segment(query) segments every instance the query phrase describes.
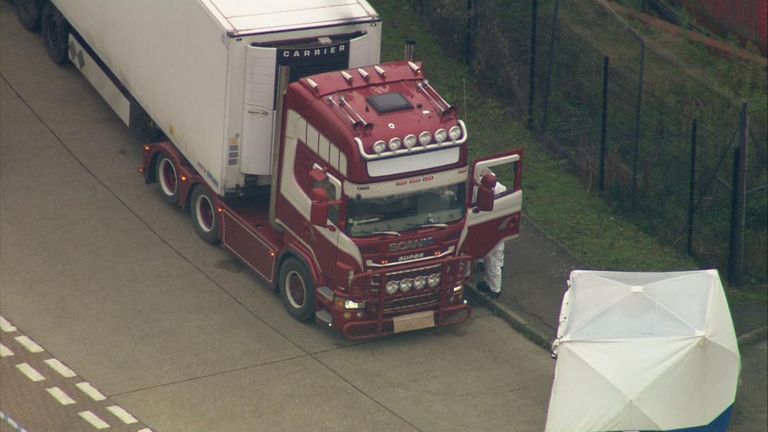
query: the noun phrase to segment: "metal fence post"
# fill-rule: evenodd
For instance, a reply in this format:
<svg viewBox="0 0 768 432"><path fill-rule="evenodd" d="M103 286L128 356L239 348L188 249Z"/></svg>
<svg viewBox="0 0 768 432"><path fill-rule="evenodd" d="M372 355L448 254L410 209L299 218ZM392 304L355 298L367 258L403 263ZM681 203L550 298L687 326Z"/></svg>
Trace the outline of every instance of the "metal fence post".
<svg viewBox="0 0 768 432"><path fill-rule="evenodd" d="M601 134L600 147L599 176L599 187L600 191L604 191L605 185L605 167L607 151L607 122L608 100L609 65L609 57L604 55L603 64L603 75L602 98Z"/></svg>
<svg viewBox="0 0 768 432"><path fill-rule="evenodd" d="M527 128L531 131L533 128L533 119L534 103L536 76L536 59L537 37L538 4L538 0L531 0L531 13L530 36L529 63L529 82L528 105Z"/></svg>
<svg viewBox="0 0 768 432"><path fill-rule="evenodd" d="M633 209L635 207L637 190L637 177L639 154L641 127L641 117L642 97L644 85L645 41L641 39L640 42L641 46L640 57L640 66L638 88L635 115L634 140L634 155L633 162L632 185L632 193L631 200Z"/></svg>
<svg viewBox="0 0 768 432"><path fill-rule="evenodd" d="M464 58L465 66L471 70L472 66L472 51L475 14L475 5L474 3L478 0L467 0L466 9L467 7L466 35L465 33L465 47Z"/></svg>
<svg viewBox="0 0 768 432"><path fill-rule="evenodd" d="M691 136L690 157L689 193L688 212L687 254L693 257L693 231L695 207L695 201L696 169L696 157L697 135L698 119L694 119L692 122Z"/></svg>
<svg viewBox="0 0 768 432"><path fill-rule="evenodd" d="M542 133L546 134L548 123L549 105L551 84L555 58L555 49L558 32L558 25L560 0L555 0L553 16L551 22L551 34L549 48L549 59L547 67L547 75L545 83L545 89L542 124Z"/></svg>
<svg viewBox="0 0 768 432"><path fill-rule="evenodd" d="M744 257L745 206L746 202L746 174L747 144L749 125L747 110L748 103L744 102L741 107L739 122L739 142L734 154L731 224L729 252L729 281L737 287L743 284Z"/></svg>

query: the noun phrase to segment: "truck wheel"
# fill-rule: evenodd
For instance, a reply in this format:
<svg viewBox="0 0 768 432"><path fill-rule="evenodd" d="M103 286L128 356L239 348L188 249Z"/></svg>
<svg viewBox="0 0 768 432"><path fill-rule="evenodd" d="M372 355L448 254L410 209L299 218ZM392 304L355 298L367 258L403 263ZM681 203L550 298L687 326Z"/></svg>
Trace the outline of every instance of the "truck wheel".
<svg viewBox="0 0 768 432"><path fill-rule="evenodd" d="M285 307L290 314L296 319L300 321L308 321L314 316L315 308L315 291L312 280L306 268L301 262L294 258L288 258L283 264L280 269L278 282L280 296Z"/></svg>
<svg viewBox="0 0 768 432"><path fill-rule="evenodd" d="M41 4L40 0L15 0L16 13L19 21L25 29L32 31L35 31L39 29L41 24Z"/></svg>
<svg viewBox="0 0 768 432"><path fill-rule="evenodd" d="M219 239L218 233L219 229L219 218L214 203L215 201L205 187L200 185L194 188L191 198L191 211L195 224L195 229L198 235L206 242L210 244L216 244Z"/></svg>
<svg viewBox="0 0 768 432"><path fill-rule="evenodd" d="M69 24L56 7L49 1L43 7L41 20L42 30L45 46L49 56L56 64L63 65L67 63L69 59L68 54L68 37L70 30Z"/></svg>
<svg viewBox="0 0 768 432"><path fill-rule="evenodd" d="M177 173L176 167L172 159L165 154L161 154L156 163L156 178L159 185L161 194L169 204L174 205L178 203L180 178Z"/></svg>

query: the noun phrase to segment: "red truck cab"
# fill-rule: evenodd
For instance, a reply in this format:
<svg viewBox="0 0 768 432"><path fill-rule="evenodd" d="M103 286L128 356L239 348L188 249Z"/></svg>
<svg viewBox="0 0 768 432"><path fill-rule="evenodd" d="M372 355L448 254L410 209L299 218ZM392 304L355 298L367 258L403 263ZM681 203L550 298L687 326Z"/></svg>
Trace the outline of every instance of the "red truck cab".
<svg viewBox="0 0 768 432"><path fill-rule="evenodd" d="M455 111L430 85L419 64L403 61L304 77L288 85L282 100L280 130L270 195L230 200L210 194L211 202L200 207L200 192L189 201L194 217L210 230L215 230L223 245L278 289L286 308L297 320L314 320L354 339L374 338L399 332L465 322L472 314L464 299L464 285L471 274L472 261L483 257L500 241L518 235L521 204L521 150L515 150L468 165L468 130ZM491 168L504 171L508 192L494 199L491 185L483 184L480 177ZM153 153L161 150L150 145L145 158L145 172L152 173Z"/></svg>

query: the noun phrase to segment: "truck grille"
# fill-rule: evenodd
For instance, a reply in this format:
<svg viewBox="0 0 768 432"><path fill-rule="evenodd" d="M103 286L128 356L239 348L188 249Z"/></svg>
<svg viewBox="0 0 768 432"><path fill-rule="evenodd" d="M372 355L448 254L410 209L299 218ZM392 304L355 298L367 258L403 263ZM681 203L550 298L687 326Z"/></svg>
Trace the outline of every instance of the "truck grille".
<svg viewBox="0 0 768 432"><path fill-rule="evenodd" d="M438 307L439 299L439 294L438 290L433 292L428 292L421 295L415 295L389 300L385 302L383 312L385 316L389 316L397 314L401 314L412 310L432 308Z"/></svg>

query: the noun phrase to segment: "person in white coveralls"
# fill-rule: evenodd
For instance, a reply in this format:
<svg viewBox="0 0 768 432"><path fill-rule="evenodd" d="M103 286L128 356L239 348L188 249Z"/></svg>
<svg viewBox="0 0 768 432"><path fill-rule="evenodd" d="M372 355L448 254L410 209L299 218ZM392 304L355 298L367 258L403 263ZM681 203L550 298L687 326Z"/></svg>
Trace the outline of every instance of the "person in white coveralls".
<svg viewBox="0 0 768 432"><path fill-rule="evenodd" d="M477 289L490 297L494 299L498 298L501 294L502 269L504 261L504 242L502 241L487 254L482 260L484 268L484 274L483 279L478 284ZM497 197L508 190L496 177L496 183L494 187L494 196ZM496 175L488 170L491 175Z"/></svg>

